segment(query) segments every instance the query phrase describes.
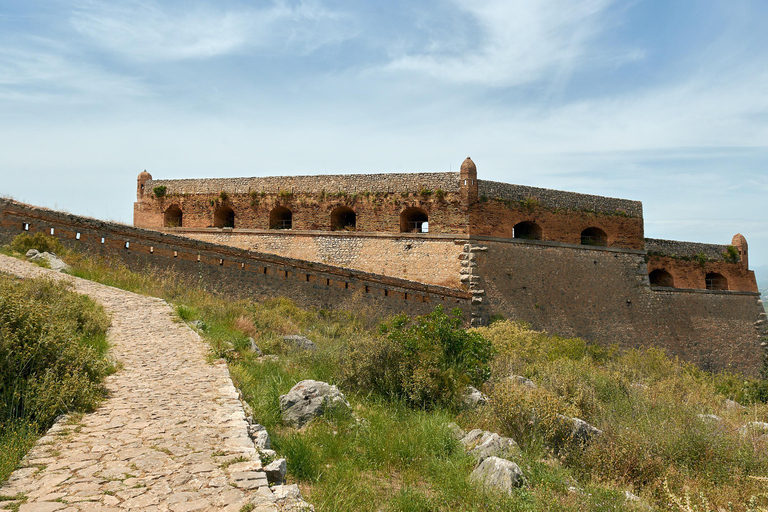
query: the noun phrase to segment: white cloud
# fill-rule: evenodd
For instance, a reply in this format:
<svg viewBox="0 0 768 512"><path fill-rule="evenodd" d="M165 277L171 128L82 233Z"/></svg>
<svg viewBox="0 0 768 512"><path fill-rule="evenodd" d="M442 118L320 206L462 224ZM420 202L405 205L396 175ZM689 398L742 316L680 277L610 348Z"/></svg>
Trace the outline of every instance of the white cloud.
<svg viewBox="0 0 768 512"><path fill-rule="evenodd" d="M601 31L601 20L614 0L540 0L533 2L522 0L452 0L458 7L468 14L477 27L476 41L462 48L461 52L441 52L442 47L431 42L430 47L421 52L396 57L386 68L390 70L402 70L423 72L441 79L461 83L476 83L497 86L511 86L533 82L554 70L571 68L589 50L589 45ZM643 58L643 53L635 48L625 56L613 56L617 61Z"/></svg>
<svg viewBox="0 0 768 512"><path fill-rule="evenodd" d="M251 47L291 48L300 52L310 52L321 46L349 38L352 33L350 24L344 15L327 10L315 1L309 0L293 6L284 1L278 1L263 9L250 8L226 9L215 3L209 4L200 3L186 4L173 8L153 0L136 0L120 3L93 0L83 4L73 14L70 21L76 30L94 40L101 46L139 61L152 61L202 59L244 51Z"/></svg>

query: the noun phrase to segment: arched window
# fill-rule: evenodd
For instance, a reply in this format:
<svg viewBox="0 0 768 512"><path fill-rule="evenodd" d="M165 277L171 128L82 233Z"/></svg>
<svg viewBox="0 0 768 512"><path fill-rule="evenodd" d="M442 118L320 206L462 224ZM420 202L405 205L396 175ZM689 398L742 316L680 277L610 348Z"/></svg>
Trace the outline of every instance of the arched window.
<svg viewBox="0 0 768 512"><path fill-rule="evenodd" d="M280 206L275 208L270 212L269 227L271 229L292 229L292 212L288 208Z"/></svg>
<svg viewBox="0 0 768 512"><path fill-rule="evenodd" d="M529 221L525 221L515 225L513 228L513 238L537 240L541 240L542 236L542 230L540 226L533 222Z"/></svg>
<svg viewBox="0 0 768 512"><path fill-rule="evenodd" d="M356 230L356 215L355 211L347 207L338 207L331 212L331 230L335 231L338 230Z"/></svg>
<svg viewBox="0 0 768 512"><path fill-rule="evenodd" d="M650 286L669 287L674 287L674 280L672 275L667 271L663 269L657 269L650 272L649 276Z"/></svg>
<svg viewBox="0 0 768 512"><path fill-rule="evenodd" d="M594 227L590 227L582 231L581 236L581 245L606 246L607 244L607 235L602 229Z"/></svg>
<svg viewBox="0 0 768 512"><path fill-rule="evenodd" d="M728 290L728 285L727 280L722 274L716 273L707 273L705 279L706 289L711 290Z"/></svg>
<svg viewBox="0 0 768 512"><path fill-rule="evenodd" d="M401 232L412 233L424 233L428 232L428 217L426 212L422 208L411 207L413 208L408 208L401 213L400 220L400 228Z"/></svg>
<svg viewBox="0 0 768 512"><path fill-rule="evenodd" d="M221 228L234 228L235 224L235 215L234 211L230 207L223 206L215 211L214 216L214 227Z"/></svg>
<svg viewBox="0 0 768 512"><path fill-rule="evenodd" d="M171 205L164 213L164 226L169 228L182 227L182 218L183 216L182 211L178 205Z"/></svg>

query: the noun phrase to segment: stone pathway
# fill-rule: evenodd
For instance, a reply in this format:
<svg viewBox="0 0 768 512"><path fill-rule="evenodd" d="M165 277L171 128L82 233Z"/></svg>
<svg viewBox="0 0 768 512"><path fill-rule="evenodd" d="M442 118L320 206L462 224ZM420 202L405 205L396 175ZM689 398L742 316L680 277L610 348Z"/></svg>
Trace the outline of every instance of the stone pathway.
<svg viewBox="0 0 768 512"><path fill-rule="evenodd" d="M26 277L46 276L71 282L75 290L90 296L102 304L113 319L109 335L113 356L123 367L106 381L110 396L96 411L81 418L63 418L30 451L22 465L0 489L0 496L24 495L27 501L0 501L0 507L21 503L19 512L134 511L277 511L257 450L248 435L244 412L224 361L213 364L206 363L207 347L197 334L183 323L175 322L170 306L162 300L143 296L54 272L19 260L0 255L0 271Z"/></svg>

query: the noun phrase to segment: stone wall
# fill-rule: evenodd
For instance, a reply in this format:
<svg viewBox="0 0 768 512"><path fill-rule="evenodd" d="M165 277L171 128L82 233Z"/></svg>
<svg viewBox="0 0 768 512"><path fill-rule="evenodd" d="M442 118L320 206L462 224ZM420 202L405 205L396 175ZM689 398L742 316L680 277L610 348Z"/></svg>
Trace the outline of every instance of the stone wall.
<svg viewBox="0 0 768 512"><path fill-rule="evenodd" d="M423 314L432 311L438 303L449 309L459 307L468 314L471 294L463 290L426 284L329 265L209 243L175 235L126 226L39 208L0 198L0 241L8 242L20 232L53 234L66 245L88 253L118 258L134 269L156 268L171 269L188 278L205 284L210 290L235 296L246 296L263 299L285 296L306 307L365 310L372 314L389 315L398 313Z"/></svg>
<svg viewBox="0 0 768 512"><path fill-rule="evenodd" d="M419 192L423 189L435 190L440 189L446 192L459 192L459 172L449 172L447 173L407 173L301 176L258 177L161 180L148 180L144 187L150 194L157 186L166 186L168 194L218 194L222 191L232 194L248 194L252 192L278 193L282 191L295 194L302 193L316 194L321 192L332 193L343 191L349 194L366 192L381 193Z"/></svg>
<svg viewBox="0 0 768 512"><path fill-rule="evenodd" d="M705 255L708 259L718 261L723 261L723 255L727 250L727 245L710 244L670 240L645 238L645 247L649 254L655 254L674 257L693 257L701 254Z"/></svg>
<svg viewBox="0 0 768 512"><path fill-rule="evenodd" d="M651 255L647 264L649 273L659 269L666 271L672 276L674 287L678 288L699 289L706 289L706 276L711 273L720 274L727 279L727 290L757 292L758 290L754 272L746 269L740 263L727 263L723 261L710 261L702 263L666 256Z"/></svg>
<svg viewBox="0 0 768 512"><path fill-rule="evenodd" d="M398 235L343 232L318 234L313 232L289 231L233 231L190 229L177 229L174 233L200 240L237 247L263 253L276 254L293 258L322 263L431 284L456 288L462 287L459 279L461 246L456 244L454 238L445 235L409 234Z"/></svg>
<svg viewBox="0 0 768 512"><path fill-rule="evenodd" d="M482 180L478 180L478 195L489 199L498 198L514 202L526 201L530 199L535 200L542 206L552 209L577 210L590 211L609 214L619 214L642 218L643 214L641 202L629 200L533 187Z"/></svg>
<svg viewBox="0 0 768 512"><path fill-rule="evenodd" d="M652 289L649 284L644 251L560 246L552 242L520 241L498 241L479 238L474 243L488 247L486 251L477 253L476 258L488 314L501 313L509 318L527 321L535 328L566 336L578 336L607 345L615 344L625 348L660 345L672 354L712 370L731 369L755 376L761 367L762 351L760 337L763 332L757 293L728 291Z"/></svg>

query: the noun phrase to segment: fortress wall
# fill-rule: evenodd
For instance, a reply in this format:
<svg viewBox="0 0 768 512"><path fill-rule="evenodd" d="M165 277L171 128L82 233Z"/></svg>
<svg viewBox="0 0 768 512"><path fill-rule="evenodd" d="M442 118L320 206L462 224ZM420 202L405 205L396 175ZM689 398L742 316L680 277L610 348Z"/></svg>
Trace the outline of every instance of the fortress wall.
<svg viewBox="0 0 768 512"><path fill-rule="evenodd" d="M674 280L674 286L678 288L705 289L706 285L705 278L708 273L718 273L725 277L728 283L728 290L756 292L758 291L754 272L744 268L741 263L729 263L722 261L709 261L701 264L696 261L688 261L683 259L653 255L648 258L648 271L651 272L657 269L662 269L670 273Z"/></svg>
<svg viewBox="0 0 768 512"><path fill-rule="evenodd" d="M170 234L161 233L35 207L0 198L0 241L7 242L22 231L50 233L51 229L64 244L88 253L118 258L134 269L157 268L173 270L190 279L199 281L215 292L265 299L285 296L306 307L364 310L379 315L406 313L411 315L429 313L438 303L449 309L459 307L468 315L470 294L462 290L429 285L335 266L298 260L271 254L251 252L233 247L217 245Z"/></svg>
<svg viewBox="0 0 768 512"><path fill-rule="evenodd" d="M489 199L498 198L509 201L520 202L529 198L536 199L543 206L551 209L580 210L611 214L621 213L633 217L643 218L642 202L636 201L570 192L496 182L483 180L478 180L478 191L479 197L485 197Z"/></svg>
<svg viewBox="0 0 768 512"><path fill-rule="evenodd" d="M235 228L250 229L269 229L270 212L278 206L290 209L293 215L293 229L331 231L331 212L338 207L348 207L356 212L357 220L356 231L400 233L400 214L405 209L414 207L423 209L428 216L430 233L466 233L468 228L467 215L460 203L457 193L447 193L441 199L434 194L427 196L416 194L362 194L339 196L328 194L296 194L290 195L268 194L255 196L230 194L226 201L222 201L218 193L209 195L169 195L160 199L151 194L145 194L141 201L134 204L134 225L154 229L162 229L164 225L164 212L174 204L183 211L183 227L196 228L207 228L214 225L214 217L216 210L222 207L231 208L235 214Z"/></svg>
<svg viewBox="0 0 768 512"><path fill-rule="evenodd" d="M213 243L227 245L264 253L276 254L293 258L317 262L436 285L461 288L459 280L461 246L454 243L455 237L439 236L424 234L385 235L381 234L330 232L323 233L276 230L244 232L235 231L180 229L173 232L184 236Z"/></svg>
<svg viewBox="0 0 768 512"><path fill-rule="evenodd" d="M224 178L185 179L173 180L148 180L145 184L145 189L149 194L157 186L166 186L168 194L218 194L222 191L232 194L248 194L252 192L278 193L279 192L319 194L323 190L327 193L342 191L349 193L376 192L384 193L417 192L423 189L438 190L457 193L459 189L459 172L448 172L446 173L412 173L333 175Z"/></svg>
<svg viewBox="0 0 768 512"><path fill-rule="evenodd" d="M477 254L478 272L482 276L486 307L489 313L501 313L510 318L529 322L533 328L568 336L578 336L608 345L616 344L622 347L661 346L671 353L710 370L732 369L755 376L761 367L760 332L756 326L760 310L757 293L701 290L688 291L668 289L652 290L649 285L644 254L639 251L624 251L585 247L576 248L532 241L483 241L480 237L475 243L487 246L489 250Z"/></svg>
<svg viewBox="0 0 768 512"><path fill-rule="evenodd" d="M632 249L643 249L643 217L633 217L611 213L603 213L592 211L568 210L555 211L542 206L524 207L518 202L506 202L491 199L473 204L470 209L470 231L471 235L513 238L513 227L520 222L533 221L542 228L542 239L574 244L581 244L581 231L591 227L601 228L608 236L608 246Z"/></svg>

